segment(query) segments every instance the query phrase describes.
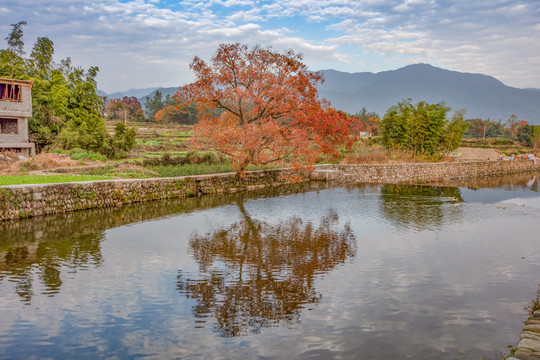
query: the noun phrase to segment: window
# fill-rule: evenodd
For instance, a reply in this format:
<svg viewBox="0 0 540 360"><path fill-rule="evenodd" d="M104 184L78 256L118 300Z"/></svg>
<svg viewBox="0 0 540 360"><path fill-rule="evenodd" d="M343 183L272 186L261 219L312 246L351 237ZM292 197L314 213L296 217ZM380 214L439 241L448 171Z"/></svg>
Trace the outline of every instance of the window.
<svg viewBox="0 0 540 360"><path fill-rule="evenodd" d="M21 86L17 84L1 83L0 84L0 101L22 102L21 101Z"/></svg>
<svg viewBox="0 0 540 360"><path fill-rule="evenodd" d="M17 119L14 119L0 118L0 134L17 135L18 133L18 123Z"/></svg>

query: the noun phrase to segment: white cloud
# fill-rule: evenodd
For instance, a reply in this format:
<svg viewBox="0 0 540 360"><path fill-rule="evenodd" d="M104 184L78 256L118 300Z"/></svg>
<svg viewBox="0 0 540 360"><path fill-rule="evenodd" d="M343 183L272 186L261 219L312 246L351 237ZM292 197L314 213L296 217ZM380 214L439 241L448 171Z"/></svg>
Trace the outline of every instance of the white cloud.
<svg viewBox="0 0 540 360"><path fill-rule="evenodd" d="M534 3L526 3L514 4L508 1L488 2L471 2L469 5L455 2L452 6L442 7L432 1L408 0L393 5L383 10L373 7L373 16L363 21L355 17L354 8L349 8L352 12L347 18L328 26L328 30L341 31L342 35L329 39L328 42L357 46L365 51L388 56L405 56L437 60L436 65L449 67L456 70L491 74L508 83L539 87L540 77L531 74L539 74L540 66L536 59L540 56L540 48L529 45L540 41L537 20L540 16L540 6ZM508 69L514 69L511 76Z"/></svg>
<svg viewBox="0 0 540 360"><path fill-rule="evenodd" d="M225 7L244 6L251 6L255 5L253 1L249 0L210 0L207 5L215 5L213 4L220 5Z"/></svg>
<svg viewBox="0 0 540 360"><path fill-rule="evenodd" d="M84 66L97 65L102 69L98 80L101 87L107 91L154 85L176 85L192 79L188 64L195 54L207 59L221 42L273 45L276 49L292 48L304 54L306 63L356 71L352 64L380 64L382 59L393 66L404 65L412 61L432 61L434 65L470 72L482 72L493 75L509 84L524 87L540 87L540 48L534 45L540 43L540 5L537 1L483 0L468 2L453 0L443 3L427 0L301 0L293 2L284 0L267 1L239 0L182 1L169 8L160 0L141 1L97 0L91 4L65 0L50 1L21 0L0 6L0 30L7 35L10 29L8 24L23 20L29 22L24 32L28 51L37 36L47 36L54 41L58 58L71 56L75 64Z"/></svg>
<svg viewBox="0 0 540 360"><path fill-rule="evenodd" d="M264 17L260 15L260 10L256 8L254 8L247 11L239 11L234 13L229 16L228 15L228 20L235 21L251 22L258 21L265 21Z"/></svg>

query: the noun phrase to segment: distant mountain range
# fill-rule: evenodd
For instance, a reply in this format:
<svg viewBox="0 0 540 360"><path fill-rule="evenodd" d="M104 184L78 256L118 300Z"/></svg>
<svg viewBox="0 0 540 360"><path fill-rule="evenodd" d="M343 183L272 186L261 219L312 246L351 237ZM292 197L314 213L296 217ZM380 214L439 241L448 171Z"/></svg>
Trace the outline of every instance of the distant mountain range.
<svg viewBox="0 0 540 360"><path fill-rule="evenodd" d="M350 113L356 113L364 107L369 111L375 111L382 117L389 107L403 99L411 98L414 103L423 100L429 103L437 103L444 100L453 110L467 109L466 118L489 118L495 121L500 119L505 121L514 113L520 120L526 120L532 123L540 124L540 91L536 89L520 89L507 86L493 77L479 74L463 73L442 69L426 64L414 64L395 70L376 73L345 73L332 70L322 70L326 82L319 87L320 96L327 99L337 108Z"/></svg>
<svg viewBox="0 0 540 360"><path fill-rule="evenodd" d="M162 88L160 87L149 87L151 88L135 89L131 89L124 91L111 93L109 94L102 91L98 91L100 96L106 96L111 99L115 99L122 98L125 96L131 97L133 96L139 99L139 98L143 98L150 93L156 90Z"/></svg>
<svg viewBox="0 0 540 360"><path fill-rule="evenodd" d="M111 93L109 94L103 91L98 90L98 94L101 96L105 96L110 99L120 99L126 96L131 97L133 96L137 98L143 107L146 100L146 96L153 97L158 90L162 92L163 99L168 95L174 95L178 89L178 87L166 87L168 88L160 87L150 87L148 88L136 89L132 89L124 91Z"/></svg>
<svg viewBox="0 0 540 360"><path fill-rule="evenodd" d="M521 120L526 120L534 124L540 124L540 89L521 89L507 86L493 77L480 74L464 73L442 69L426 64L414 64L395 70L376 73L365 72L359 73L349 73L332 70L321 70L325 81L319 88L320 97L329 100L334 107L352 114L359 112L364 106L368 112L374 111L382 117L389 107L404 99L411 98L413 103L424 100L429 103L436 103L443 101L454 110L467 109L466 118L477 118L506 121L513 113ZM124 96L137 96L142 105L146 95L152 97L157 89L162 91L164 96L176 93L177 87L163 88L134 89L107 95L111 98L120 98Z"/></svg>

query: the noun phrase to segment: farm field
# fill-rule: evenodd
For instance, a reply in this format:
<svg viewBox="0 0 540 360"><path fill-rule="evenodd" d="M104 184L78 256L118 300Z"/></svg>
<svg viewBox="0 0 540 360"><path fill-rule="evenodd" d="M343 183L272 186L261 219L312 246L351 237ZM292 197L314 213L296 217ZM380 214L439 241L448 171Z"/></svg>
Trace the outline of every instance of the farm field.
<svg viewBox="0 0 540 360"><path fill-rule="evenodd" d="M133 126L137 128L136 145L129 155L127 159L138 160L150 159L163 156L164 154L168 154L172 156L181 155L185 154L189 149L192 136L192 130L193 126L189 125L175 124L160 124L153 122L128 122L127 126ZM117 121L106 121L107 131L112 134Z"/></svg>

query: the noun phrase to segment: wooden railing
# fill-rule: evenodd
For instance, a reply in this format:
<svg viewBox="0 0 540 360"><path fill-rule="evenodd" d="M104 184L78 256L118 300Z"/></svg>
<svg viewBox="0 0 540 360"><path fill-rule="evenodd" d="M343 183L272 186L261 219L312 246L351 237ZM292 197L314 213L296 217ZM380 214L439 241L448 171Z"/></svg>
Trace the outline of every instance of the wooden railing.
<svg viewBox="0 0 540 360"><path fill-rule="evenodd" d="M21 102L21 85L9 83L0 83L0 101Z"/></svg>

